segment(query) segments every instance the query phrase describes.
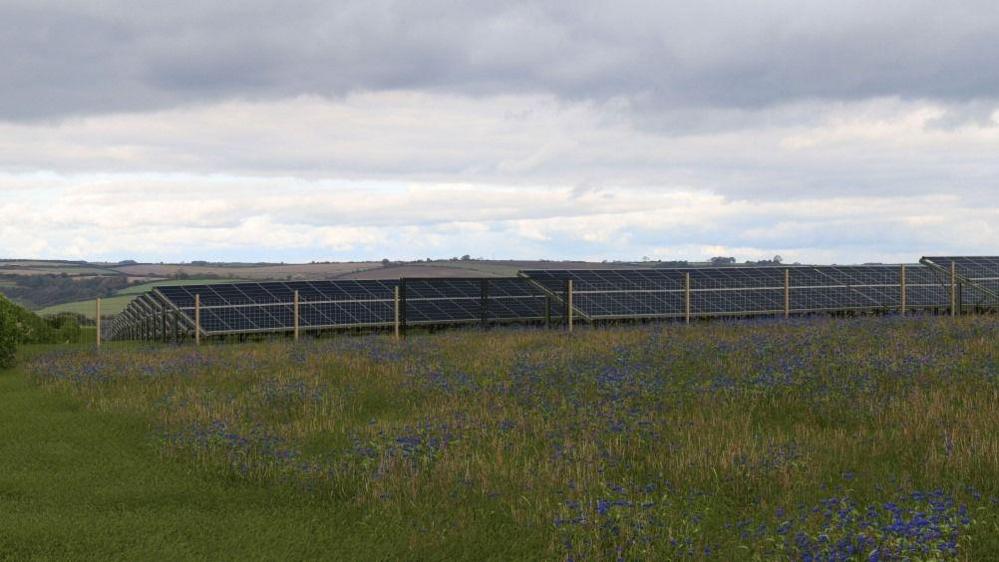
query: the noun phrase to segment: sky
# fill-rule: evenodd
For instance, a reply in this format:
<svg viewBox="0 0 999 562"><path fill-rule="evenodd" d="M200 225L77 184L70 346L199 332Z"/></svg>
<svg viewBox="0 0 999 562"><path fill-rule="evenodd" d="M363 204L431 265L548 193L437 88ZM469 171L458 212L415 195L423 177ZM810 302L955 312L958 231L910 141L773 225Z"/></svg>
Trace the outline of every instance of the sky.
<svg viewBox="0 0 999 562"><path fill-rule="evenodd" d="M436 1L272 1L0 0L0 242L0 257L159 261L287 261L445 258L467 254L488 259L695 260L731 255L741 261L773 257L809 263L910 262L922 255L999 255L999 2L984 1L654 1L577 2Z"/></svg>

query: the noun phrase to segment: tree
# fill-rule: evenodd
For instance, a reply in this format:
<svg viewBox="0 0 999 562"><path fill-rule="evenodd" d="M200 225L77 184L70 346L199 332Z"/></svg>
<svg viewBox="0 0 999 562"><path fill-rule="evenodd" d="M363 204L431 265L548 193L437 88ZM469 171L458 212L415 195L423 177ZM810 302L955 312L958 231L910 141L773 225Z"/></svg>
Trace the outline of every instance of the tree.
<svg viewBox="0 0 999 562"><path fill-rule="evenodd" d="M772 260L775 265L779 265L782 264L783 260L782 256L776 254Z"/></svg>
<svg viewBox="0 0 999 562"><path fill-rule="evenodd" d="M461 256L460 260L463 261L470 261L471 259L470 255L468 254L464 254L466 255Z"/></svg>
<svg viewBox="0 0 999 562"><path fill-rule="evenodd" d="M391 262L388 258L383 258L381 261L382 266L389 266Z"/></svg>
<svg viewBox="0 0 999 562"><path fill-rule="evenodd" d="M727 265L735 264L736 260L734 257L712 257L710 260L711 264L716 266Z"/></svg>

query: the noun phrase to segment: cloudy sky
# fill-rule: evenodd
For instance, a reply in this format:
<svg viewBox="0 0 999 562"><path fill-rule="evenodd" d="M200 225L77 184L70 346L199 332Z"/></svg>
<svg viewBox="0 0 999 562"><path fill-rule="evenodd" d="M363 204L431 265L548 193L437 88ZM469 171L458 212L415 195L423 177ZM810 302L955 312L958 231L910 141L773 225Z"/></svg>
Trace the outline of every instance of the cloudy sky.
<svg viewBox="0 0 999 562"><path fill-rule="evenodd" d="M132 0L0 0L0 256L87 259L291 261L476 256L490 258L695 259L728 254L743 260L774 256L809 262L907 261L935 253L996 254L999 248L999 4L993 0L769 1L461 2L190 0L149 3Z"/></svg>

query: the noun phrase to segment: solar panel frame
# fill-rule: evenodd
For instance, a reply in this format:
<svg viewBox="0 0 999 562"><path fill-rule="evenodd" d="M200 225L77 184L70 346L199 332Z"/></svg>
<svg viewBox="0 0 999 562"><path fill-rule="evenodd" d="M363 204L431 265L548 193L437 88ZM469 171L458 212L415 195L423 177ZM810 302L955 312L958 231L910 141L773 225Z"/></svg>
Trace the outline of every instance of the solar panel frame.
<svg viewBox="0 0 999 562"><path fill-rule="evenodd" d="M584 321L773 315L860 311L893 312L903 307L901 269L905 268L905 305L907 309L945 309L950 307L951 287L949 264L953 262L960 281L959 306L998 306L999 302L980 297L993 291L999 294L999 257L930 257L917 264L836 266L738 266L726 267L521 270L517 277L407 278L400 280L278 281L191 285L163 285L135 298L112 323L112 338L169 338L171 330L191 334L194 329L194 296L200 299L201 331L204 336L289 331L294 330L294 294L299 294L299 330L390 327L396 323L395 290L401 290L400 319L404 326L517 322L565 322L568 280L572 282L573 314ZM176 316L176 327L168 327L168 315Z"/></svg>
<svg viewBox="0 0 999 562"><path fill-rule="evenodd" d="M905 267L908 275L915 274L916 283L908 282L906 288L907 308L939 307L946 305L942 280L921 275L928 268L919 264L894 264L888 265L832 266L791 265L787 266L745 266L686 268L634 268L583 270L524 270L520 273L551 289L568 278L573 281L573 298L576 311L591 319L630 319L687 317L685 285L688 274L690 279L690 317L717 316L745 316L847 311L889 312L900 308L902 301L901 267Z"/></svg>
<svg viewBox="0 0 999 562"><path fill-rule="evenodd" d="M938 271L947 278L947 284L954 283L958 285L955 291L958 301L957 306L962 309L969 307L999 307L999 256L929 256L921 258L920 262ZM954 280L949 279L953 268Z"/></svg>

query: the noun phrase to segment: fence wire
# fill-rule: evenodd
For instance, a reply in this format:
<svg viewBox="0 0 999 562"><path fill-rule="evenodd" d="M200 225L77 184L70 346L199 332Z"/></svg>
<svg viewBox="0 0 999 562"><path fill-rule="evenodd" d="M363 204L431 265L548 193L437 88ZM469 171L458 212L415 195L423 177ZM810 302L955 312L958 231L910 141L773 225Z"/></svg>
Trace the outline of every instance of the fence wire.
<svg viewBox="0 0 999 562"><path fill-rule="evenodd" d="M491 325L501 323L566 324L570 317L580 321L663 319L838 313L968 312L999 309L999 258L924 258L923 263L902 265L752 267L604 270L524 270L515 278L411 278L387 281L266 282L159 287L136 298L109 326L110 339L181 340L186 338L263 333L300 333L363 328L394 329L404 333L407 327L459 324Z"/></svg>

